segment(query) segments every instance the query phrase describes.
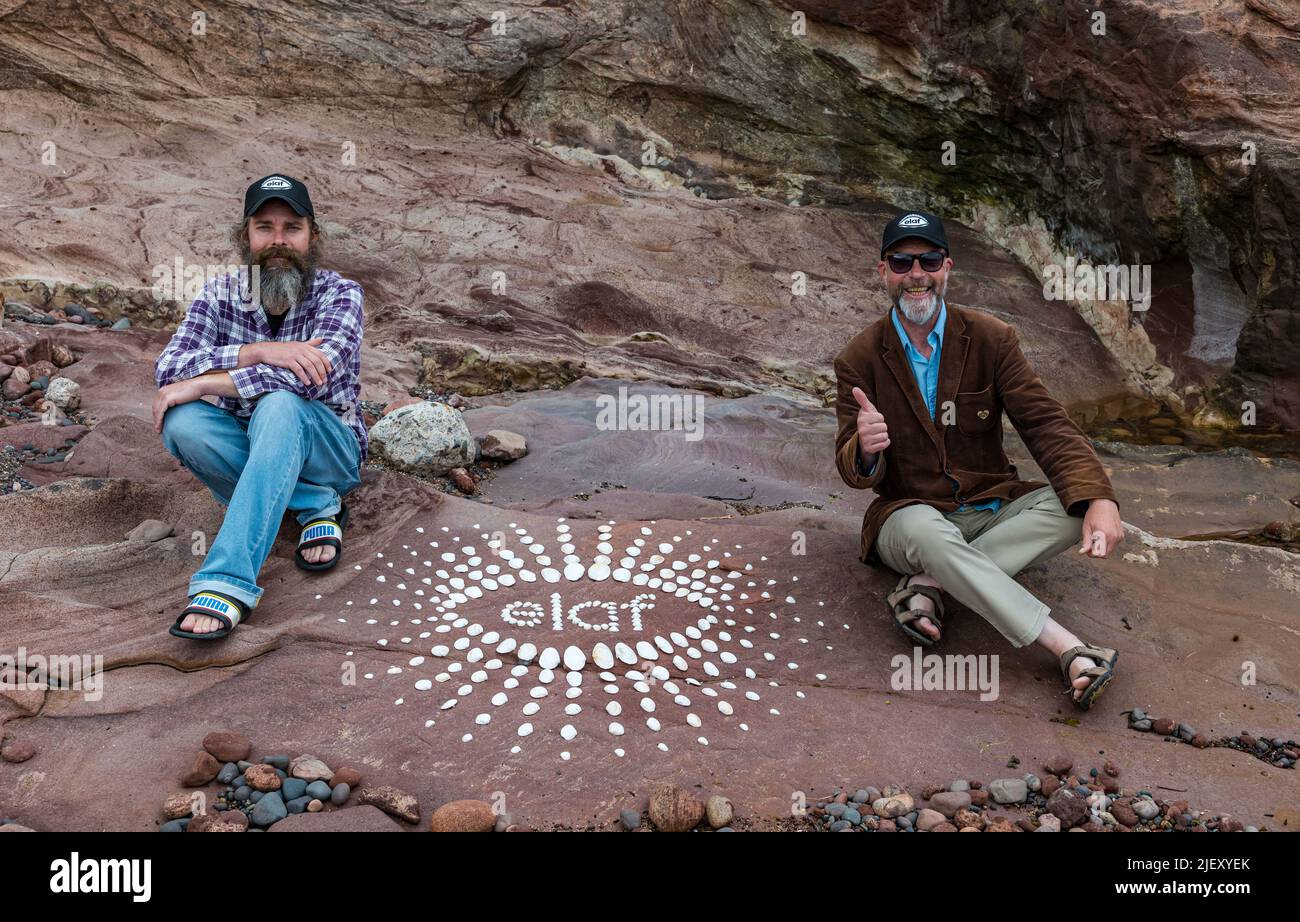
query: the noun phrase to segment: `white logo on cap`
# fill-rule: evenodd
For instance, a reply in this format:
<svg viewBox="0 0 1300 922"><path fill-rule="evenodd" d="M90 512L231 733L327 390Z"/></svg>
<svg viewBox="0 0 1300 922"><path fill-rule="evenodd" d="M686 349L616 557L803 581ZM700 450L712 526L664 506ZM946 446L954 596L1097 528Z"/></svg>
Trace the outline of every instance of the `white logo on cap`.
<svg viewBox="0 0 1300 922"><path fill-rule="evenodd" d="M292 183L288 180L279 176L268 177L261 185L260 188L266 190L274 189L275 190L283 190L292 188Z"/></svg>
<svg viewBox="0 0 1300 922"><path fill-rule="evenodd" d="M921 215L913 213L906 216L899 220L898 226L903 227L923 227L928 226L928 221Z"/></svg>

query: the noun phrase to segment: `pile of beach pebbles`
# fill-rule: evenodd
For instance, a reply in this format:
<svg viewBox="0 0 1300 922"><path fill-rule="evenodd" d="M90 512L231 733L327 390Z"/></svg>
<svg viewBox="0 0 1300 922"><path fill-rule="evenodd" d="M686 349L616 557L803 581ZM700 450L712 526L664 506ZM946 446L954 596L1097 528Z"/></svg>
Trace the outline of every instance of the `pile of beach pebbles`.
<svg viewBox="0 0 1300 922"><path fill-rule="evenodd" d="M181 783L186 788L203 788L215 781L223 786L207 810L207 791L176 792L165 800L162 809L164 819L160 832L263 830L293 814L322 811L327 803L341 808L362 779L360 771L343 765L334 770L314 756L303 754L291 760L288 755L268 755L251 762L252 742L241 734L226 731L209 733Z"/></svg>
<svg viewBox="0 0 1300 922"><path fill-rule="evenodd" d="M1201 748L1214 747L1230 748L1247 753L1280 768L1293 769L1300 758L1300 746L1295 739L1280 737L1272 738L1260 737L1244 732L1235 736L1211 740L1186 723L1167 718L1153 718L1141 708L1134 708L1128 712L1129 728L1141 732L1149 732Z"/></svg>
<svg viewBox="0 0 1300 922"><path fill-rule="evenodd" d="M241 734L227 731L209 733L180 784L188 790L167 797L162 806L161 832L255 832L269 829L289 816L348 808L350 799L357 805L375 807L399 822L418 826L422 817L417 797L390 785L361 787L362 773L349 765L333 768L314 755L265 755L253 762L251 741ZM431 815L430 831L530 831L485 801L463 800L443 804ZM210 791L202 790L214 782L222 785L209 804Z"/></svg>
<svg viewBox="0 0 1300 922"><path fill-rule="evenodd" d="M1119 782L1120 769L1108 760L1102 767L1076 772L1069 756L1058 756L1046 762L1042 776L1031 772L985 782L962 779L927 787L919 795L924 807L902 787L891 784L882 789L867 786L853 790L845 789L807 809L807 819L816 829L835 832L1010 832L1259 831L1226 814L1210 816L1190 811L1187 801L1162 801L1145 789L1126 794Z"/></svg>
<svg viewBox="0 0 1300 922"><path fill-rule="evenodd" d="M726 796L715 794L703 801L693 793L675 785L661 785L651 794L644 810L625 809L620 811L619 825L624 831L641 832L686 832L698 829L702 831L735 832L732 826L734 815L732 803Z"/></svg>

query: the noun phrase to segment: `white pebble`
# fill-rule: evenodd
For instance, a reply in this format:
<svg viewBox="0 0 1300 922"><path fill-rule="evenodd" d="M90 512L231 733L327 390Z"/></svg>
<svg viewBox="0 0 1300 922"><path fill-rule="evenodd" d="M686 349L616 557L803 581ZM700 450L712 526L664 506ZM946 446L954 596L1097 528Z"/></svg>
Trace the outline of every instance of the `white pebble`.
<svg viewBox="0 0 1300 922"><path fill-rule="evenodd" d="M578 647L570 645L564 652L563 661L567 669L573 671L579 671L585 666L586 658L582 651Z"/></svg>
<svg viewBox="0 0 1300 922"><path fill-rule="evenodd" d="M597 643L592 650L592 661L601 669L609 669L613 667L615 660L613 653L607 645L603 643Z"/></svg>

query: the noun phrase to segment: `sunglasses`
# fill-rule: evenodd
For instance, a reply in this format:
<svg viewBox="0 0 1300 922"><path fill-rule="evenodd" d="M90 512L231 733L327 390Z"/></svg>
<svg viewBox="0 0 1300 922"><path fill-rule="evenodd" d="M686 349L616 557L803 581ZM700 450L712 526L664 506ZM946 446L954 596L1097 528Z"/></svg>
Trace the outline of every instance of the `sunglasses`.
<svg viewBox="0 0 1300 922"><path fill-rule="evenodd" d="M922 270L928 272L935 272L941 269L947 256L942 251L930 251L919 254L897 253L890 254L885 258L887 264L891 271L897 274L902 274L910 272L914 260L919 260Z"/></svg>

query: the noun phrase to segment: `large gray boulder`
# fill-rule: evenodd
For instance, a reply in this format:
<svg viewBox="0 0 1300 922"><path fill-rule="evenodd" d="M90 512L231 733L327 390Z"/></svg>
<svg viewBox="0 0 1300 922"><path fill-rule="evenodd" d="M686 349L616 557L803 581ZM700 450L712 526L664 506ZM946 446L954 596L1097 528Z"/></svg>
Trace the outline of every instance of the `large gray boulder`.
<svg viewBox="0 0 1300 922"><path fill-rule="evenodd" d="M424 401L398 408L381 418L370 430L371 451L390 466L401 471L424 476L443 476L453 469L473 463L475 455L475 443L460 413L446 404Z"/></svg>
<svg viewBox="0 0 1300 922"><path fill-rule="evenodd" d="M45 397L55 405L67 411L74 411L79 408L81 400L80 387L78 383L68 378L60 377L50 381L45 391Z"/></svg>

